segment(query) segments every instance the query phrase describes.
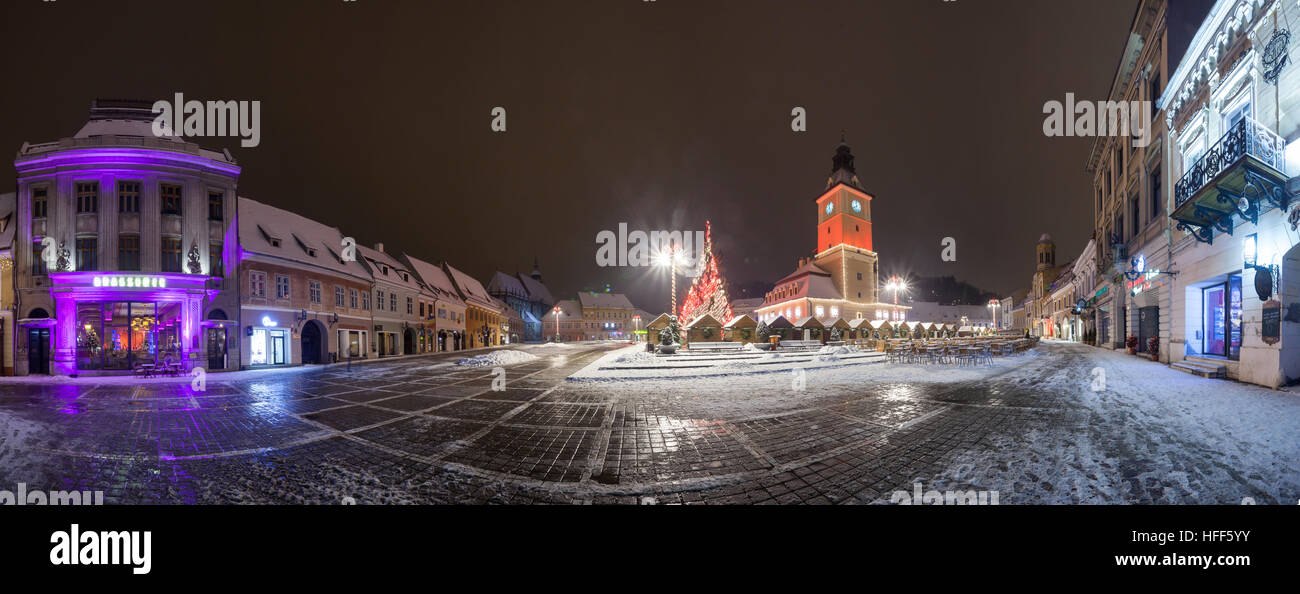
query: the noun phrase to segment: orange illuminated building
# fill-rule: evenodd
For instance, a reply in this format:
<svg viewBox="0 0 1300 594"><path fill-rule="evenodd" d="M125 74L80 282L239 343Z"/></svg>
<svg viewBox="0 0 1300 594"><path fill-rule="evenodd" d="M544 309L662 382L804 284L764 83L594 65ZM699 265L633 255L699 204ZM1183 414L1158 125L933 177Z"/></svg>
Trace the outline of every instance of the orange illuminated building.
<svg viewBox="0 0 1300 594"><path fill-rule="evenodd" d="M770 322L779 316L795 322L811 316L824 321L859 318L903 320L909 307L880 302L878 291L878 258L872 239L871 203L875 197L865 190L855 171L852 150L842 139L832 160L832 170L821 195L816 199L817 219L815 251L812 256L800 259L795 271L778 281L754 312L755 319Z"/></svg>

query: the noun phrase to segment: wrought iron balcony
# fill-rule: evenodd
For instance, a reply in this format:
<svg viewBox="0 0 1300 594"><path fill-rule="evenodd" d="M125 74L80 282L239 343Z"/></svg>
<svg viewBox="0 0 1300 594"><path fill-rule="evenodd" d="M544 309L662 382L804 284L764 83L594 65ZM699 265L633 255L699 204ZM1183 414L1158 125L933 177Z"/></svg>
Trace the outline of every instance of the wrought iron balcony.
<svg viewBox="0 0 1300 594"><path fill-rule="evenodd" d="M1287 177L1284 172L1285 144L1282 138L1254 119L1244 118L1231 127L1185 174L1175 185L1175 207L1169 216L1178 221L1178 228L1192 232L1200 242L1212 243L1214 229L1230 235L1233 231L1232 214L1237 214L1247 221L1256 222L1263 200L1284 209L1288 200L1284 187Z"/></svg>
<svg viewBox="0 0 1300 594"><path fill-rule="evenodd" d="M1222 173L1249 156L1279 172L1284 170L1284 140L1263 125L1250 118L1243 118L1224 134L1193 166L1175 185L1175 206L1180 206Z"/></svg>

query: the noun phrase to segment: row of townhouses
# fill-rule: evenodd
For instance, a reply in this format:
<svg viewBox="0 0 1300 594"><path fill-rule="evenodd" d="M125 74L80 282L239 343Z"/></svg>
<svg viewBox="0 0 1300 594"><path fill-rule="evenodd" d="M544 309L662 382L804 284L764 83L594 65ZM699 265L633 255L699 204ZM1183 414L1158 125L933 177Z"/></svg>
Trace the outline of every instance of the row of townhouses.
<svg viewBox="0 0 1300 594"><path fill-rule="evenodd" d="M1300 70L1290 56L1297 50L1290 24L1300 24L1300 4L1278 0L1216 0L1205 14L1184 14L1192 7L1166 0L1140 1L1107 99L1114 102L1145 102L1153 112L1150 144L1119 136L1098 136L1086 165L1094 180L1094 237L1074 261L1058 266L1050 236L1039 241L1037 266L1029 294L1002 300L1013 309L1007 326L1044 336L1087 341L1103 348L1131 350L1190 373L1276 387L1300 382L1300 176ZM1168 23L1199 22L1195 35L1183 40Z"/></svg>
<svg viewBox="0 0 1300 594"><path fill-rule="evenodd" d="M542 318L554 303L536 268L530 275L496 273L488 287L454 266L387 252L382 245L358 246L338 228L237 194L241 169L229 152L208 150L181 138L153 135L151 104L131 101L95 101L89 122L72 137L42 144L23 144L16 157L17 191L0 196L0 317L4 373L76 375L133 372L149 366L215 371L305 364L469 349L542 338Z"/></svg>

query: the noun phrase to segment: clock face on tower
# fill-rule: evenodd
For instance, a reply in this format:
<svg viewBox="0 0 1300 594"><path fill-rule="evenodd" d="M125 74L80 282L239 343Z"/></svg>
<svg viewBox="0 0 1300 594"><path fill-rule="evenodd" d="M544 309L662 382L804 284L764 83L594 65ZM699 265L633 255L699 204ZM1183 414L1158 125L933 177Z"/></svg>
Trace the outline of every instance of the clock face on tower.
<svg viewBox="0 0 1300 594"><path fill-rule="evenodd" d="M834 208L834 204L832 203L827 203L825 210L825 214L829 215L831 214Z"/></svg>
<svg viewBox="0 0 1300 594"><path fill-rule="evenodd" d="M855 213L861 213L862 209L862 205L861 205L860 201L855 199L851 203L851 207Z"/></svg>

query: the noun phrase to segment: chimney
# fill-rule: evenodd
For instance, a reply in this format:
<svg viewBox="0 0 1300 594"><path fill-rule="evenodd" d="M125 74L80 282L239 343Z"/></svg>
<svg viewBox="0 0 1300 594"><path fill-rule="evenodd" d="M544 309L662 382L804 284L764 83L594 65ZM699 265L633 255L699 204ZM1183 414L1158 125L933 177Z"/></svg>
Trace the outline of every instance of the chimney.
<svg viewBox="0 0 1300 594"><path fill-rule="evenodd" d="M384 251L384 246L382 242L374 244L374 249L379 252L383 253Z"/></svg>

